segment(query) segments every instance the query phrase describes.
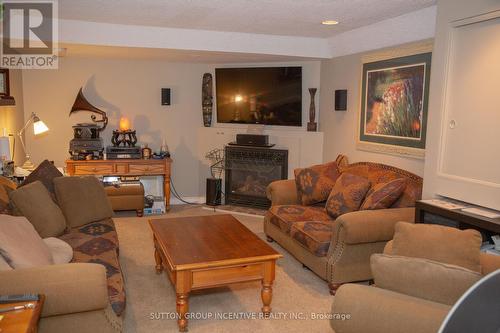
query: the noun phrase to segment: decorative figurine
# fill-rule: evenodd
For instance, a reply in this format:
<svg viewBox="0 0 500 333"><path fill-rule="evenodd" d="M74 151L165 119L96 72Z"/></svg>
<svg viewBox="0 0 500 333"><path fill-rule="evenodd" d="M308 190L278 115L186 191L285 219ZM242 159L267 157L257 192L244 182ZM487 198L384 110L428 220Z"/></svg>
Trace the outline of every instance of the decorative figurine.
<svg viewBox="0 0 500 333"><path fill-rule="evenodd" d="M315 96L317 89L318 88L308 88L309 91L311 99L309 113L309 121L307 124L307 131L317 131L317 124L315 121Z"/></svg>
<svg viewBox="0 0 500 333"><path fill-rule="evenodd" d="M202 81L202 106L203 122L205 127L210 127L212 122L213 96L212 97L213 92L212 73L204 73Z"/></svg>

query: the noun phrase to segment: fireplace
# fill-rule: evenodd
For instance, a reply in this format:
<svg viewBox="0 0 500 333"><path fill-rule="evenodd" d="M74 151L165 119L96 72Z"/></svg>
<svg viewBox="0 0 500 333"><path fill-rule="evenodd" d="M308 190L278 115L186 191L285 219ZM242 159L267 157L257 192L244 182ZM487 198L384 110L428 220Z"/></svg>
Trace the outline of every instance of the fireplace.
<svg viewBox="0 0 500 333"><path fill-rule="evenodd" d="M252 147L232 146L226 146L225 151L225 186L226 204L266 208L270 207L270 202L266 196L266 187L272 182L276 180L286 179L288 171L288 150Z"/></svg>

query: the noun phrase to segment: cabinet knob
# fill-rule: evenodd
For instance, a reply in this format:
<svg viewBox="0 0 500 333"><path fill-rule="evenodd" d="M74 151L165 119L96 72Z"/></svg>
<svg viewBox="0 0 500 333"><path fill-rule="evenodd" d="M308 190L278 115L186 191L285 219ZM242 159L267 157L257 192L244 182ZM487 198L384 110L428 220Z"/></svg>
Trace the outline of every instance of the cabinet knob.
<svg viewBox="0 0 500 333"><path fill-rule="evenodd" d="M94 172L98 171L96 170L98 169L94 167L92 170Z"/></svg>

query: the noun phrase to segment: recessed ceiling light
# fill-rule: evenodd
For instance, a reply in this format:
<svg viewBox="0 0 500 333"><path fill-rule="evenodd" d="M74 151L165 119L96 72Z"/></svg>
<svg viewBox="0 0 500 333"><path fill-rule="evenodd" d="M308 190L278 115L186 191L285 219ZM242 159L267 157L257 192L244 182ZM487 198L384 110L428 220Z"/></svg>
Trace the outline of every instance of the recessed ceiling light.
<svg viewBox="0 0 500 333"><path fill-rule="evenodd" d="M321 22L324 25L335 25L339 23L338 21L332 20L325 20Z"/></svg>

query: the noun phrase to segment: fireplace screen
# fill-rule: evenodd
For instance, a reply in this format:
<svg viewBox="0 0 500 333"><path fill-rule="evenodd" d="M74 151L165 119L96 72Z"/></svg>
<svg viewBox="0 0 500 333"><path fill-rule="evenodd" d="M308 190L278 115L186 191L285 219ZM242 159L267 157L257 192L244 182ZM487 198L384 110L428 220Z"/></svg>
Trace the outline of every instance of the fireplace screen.
<svg viewBox="0 0 500 333"><path fill-rule="evenodd" d="M231 204L266 208L270 206L270 202L266 196L266 187L273 181L287 178L288 150L234 146L227 146L225 150L226 162L226 203Z"/></svg>

